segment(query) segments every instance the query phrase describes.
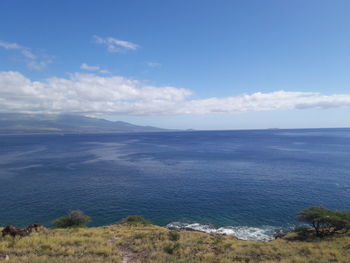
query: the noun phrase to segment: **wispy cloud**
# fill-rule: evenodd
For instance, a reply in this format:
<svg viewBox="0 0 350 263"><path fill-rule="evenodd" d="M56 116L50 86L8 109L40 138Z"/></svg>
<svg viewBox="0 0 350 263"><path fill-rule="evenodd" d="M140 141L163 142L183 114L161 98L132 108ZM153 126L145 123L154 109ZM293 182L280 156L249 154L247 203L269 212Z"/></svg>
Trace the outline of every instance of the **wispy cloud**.
<svg viewBox="0 0 350 263"><path fill-rule="evenodd" d="M160 87L148 85L144 82L119 76L104 77L93 74L72 74L67 78L54 77L40 81L33 81L18 72L0 72L0 112L44 112L59 113L66 112L86 114L105 114L154 115L166 115L203 114L221 113L232 114L241 112L304 109L320 108L322 109L342 107L350 107L350 94L339 94L325 95L314 92L298 92L278 91L266 93L257 93L218 98L191 99L192 92L187 89L166 86Z"/></svg>
<svg viewBox="0 0 350 263"><path fill-rule="evenodd" d="M16 43L12 43L0 40L0 47L5 49L8 50L16 50L20 52L21 54L25 59L26 64L28 68L35 70L41 70L45 68L48 64L52 63L52 57L50 57L46 55L37 55L32 52L30 48L20 45Z"/></svg>
<svg viewBox="0 0 350 263"><path fill-rule="evenodd" d="M82 64L81 64L80 68L83 70L92 71L96 71L100 70L100 67L98 66L91 66L85 63L84 63Z"/></svg>
<svg viewBox="0 0 350 263"><path fill-rule="evenodd" d="M162 65L160 63L156 62L146 62L146 65L153 68L159 67Z"/></svg>
<svg viewBox="0 0 350 263"><path fill-rule="evenodd" d="M16 43L11 43L3 41L0 40L0 47L7 49L22 49L24 48Z"/></svg>
<svg viewBox="0 0 350 263"><path fill-rule="evenodd" d="M94 72L98 72L104 74L109 74L110 72L108 70L102 69L98 66L92 66L85 63L82 63L80 67L82 70Z"/></svg>
<svg viewBox="0 0 350 263"><path fill-rule="evenodd" d="M112 53L117 53L124 52L128 50L136 50L140 48L140 46L131 42L126 41L110 37L103 38L98 36L94 36L94 41L99 44L102 44L106 46L108 51Z"/></svg>
<svg viewBox="0 0 350 263"><path fill-rule="evenodd" d="M34 60L38 59L37 58L37 56L32 53L32 52L27 49L22 49L21 51L22 55L29 59Z"/></svg>
<svg viewBox="0 0 350 263"><path fill-rule="evenodd" d="M26 62L27 66L27 67L33 70L42 70L46 68L47 66L48 65L52 63L53 59L50 57L44 57L40 59L32 59Z"/></svg>

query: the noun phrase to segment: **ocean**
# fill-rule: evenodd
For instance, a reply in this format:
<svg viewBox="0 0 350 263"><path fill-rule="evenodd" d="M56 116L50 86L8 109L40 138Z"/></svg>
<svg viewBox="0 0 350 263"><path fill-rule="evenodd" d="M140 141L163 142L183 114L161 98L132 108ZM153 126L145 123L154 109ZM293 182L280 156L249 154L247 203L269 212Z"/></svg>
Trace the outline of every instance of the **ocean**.
<svg viewBox="0 0 350 263"><path fill-rule="evenodd" d="M206 131L116 134L0 135L0 225L12 224L21 227L33 223L42 223L50 226L53 219L65 215L71 210L80 209L92 218L91 227L112 224L129 215L142 215L157 225L190 228L203 231L231 234L243 239L269 240L277 228L289 229L298 224L295 218L298 211L309 206L323 206L333 209L350 210L350 129L317 129L275 130Z"/></svg>

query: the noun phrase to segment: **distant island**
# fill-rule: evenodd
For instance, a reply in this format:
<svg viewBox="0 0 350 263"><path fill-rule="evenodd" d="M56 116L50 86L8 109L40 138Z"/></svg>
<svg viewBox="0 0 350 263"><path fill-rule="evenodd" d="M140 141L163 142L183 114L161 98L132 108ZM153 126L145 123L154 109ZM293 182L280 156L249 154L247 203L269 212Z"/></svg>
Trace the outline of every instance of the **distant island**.
<svg viewBox="0 0 350 263"><path fill-rule="evenodd" d="M163 132L168 130L150 126L140 126L121 121L110 121L103 119L88 117L79 115L65 114L31 114L9 113L0 113L0 134L18 134L61 133L119 133L142 132Z"/></svg>

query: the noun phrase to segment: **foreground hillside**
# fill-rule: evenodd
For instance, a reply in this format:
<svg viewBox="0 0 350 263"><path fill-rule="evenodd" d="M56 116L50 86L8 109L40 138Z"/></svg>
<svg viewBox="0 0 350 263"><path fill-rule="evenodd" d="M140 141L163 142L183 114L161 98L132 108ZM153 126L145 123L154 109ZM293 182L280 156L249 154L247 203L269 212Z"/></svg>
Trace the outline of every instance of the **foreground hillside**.
<svg viewBox="0 0 350 263"><path fill-rule="evenodd" d="M83 263L108 262L181 262L185 263L196 262L290 262L296 263L301 262L350 262L350 235L336 236L308 241L299 241L293 240L293 234L289 234L288 238L280 239L269 242L247 241L240 241L230 236L216 235L187 231L177 232L153 225L142 226L116 225L94 228L49 229L34 233L26 237L13 239L10 235L0 239L0 262L57 263L79 262Z"/></svg>

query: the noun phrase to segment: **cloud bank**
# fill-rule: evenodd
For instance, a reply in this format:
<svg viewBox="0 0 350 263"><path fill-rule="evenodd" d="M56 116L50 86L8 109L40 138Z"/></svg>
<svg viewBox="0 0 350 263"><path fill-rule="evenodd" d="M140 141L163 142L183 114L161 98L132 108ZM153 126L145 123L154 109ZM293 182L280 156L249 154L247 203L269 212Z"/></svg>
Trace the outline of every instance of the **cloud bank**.
<svg viewBox="0 0 350 263"><path fill-rule="evenodd" d="M267 93L256 93L237 96L218 98L194 99L191 90L167 86L157 87L140 81L118 76L103 77L92 74L75 73L66 78L54 77L39 81L33 81L18 72L0 72L0 111L5 112L40 113L71 113L97 115L115 115L119 114L136 115L175 115L188 114L235 113L255 111L324 108L350 107L350 94L342 94L324 95L312 92L297 92L279 91Z"/></svg>
<svg viewBox="0 0 350 263"><path fill-rule="evenodd" d="M49 57L45 55L37 55L32 52L30 48L23 46L20 45L16 43L12 43L3 41L0 40L0 47L5 49L8 50L16 50L20 52L21 54L25 59L27 67L34 70L41 70L45 68L48 64L52 63L52 58Z"/></svg>

